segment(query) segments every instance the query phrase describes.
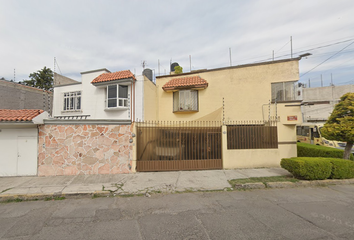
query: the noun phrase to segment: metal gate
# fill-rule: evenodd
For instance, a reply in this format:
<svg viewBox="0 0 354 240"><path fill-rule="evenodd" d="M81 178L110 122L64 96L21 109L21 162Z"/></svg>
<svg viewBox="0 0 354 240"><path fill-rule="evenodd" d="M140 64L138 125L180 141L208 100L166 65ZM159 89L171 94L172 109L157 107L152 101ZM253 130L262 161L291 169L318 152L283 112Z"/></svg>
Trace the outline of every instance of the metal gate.
<svg viewBox="0 0 354 240"><path fill-rule="evenodd" d="M137 171L168 171L191 170L222 169L221 142L221 122L175 122L158 121L154 122L143 122L137 123Z"/></svg>

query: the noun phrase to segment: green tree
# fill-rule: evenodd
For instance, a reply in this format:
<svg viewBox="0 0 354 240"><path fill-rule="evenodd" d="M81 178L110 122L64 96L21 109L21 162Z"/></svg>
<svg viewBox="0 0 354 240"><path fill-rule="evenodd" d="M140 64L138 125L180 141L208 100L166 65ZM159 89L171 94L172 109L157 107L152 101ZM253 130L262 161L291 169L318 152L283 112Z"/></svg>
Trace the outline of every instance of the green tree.
<svg viewBox="0 0 354 240"><path fill-rule="evenodd" d="M335 107L329 118L325 124L321 131L324 137L329 140L333 140L347 142L344 153L343 158L348 160L349 158L354 141L354 93L347 93L342 96L339 103Z"/></svg>
<svg viewBox="0 0 354 240"><path fill-rule="evenodd" d="M28 77L32 80L25 80L23 81L26 85L34 87L38 87L42 89L49 90L51 90L53 87L53 71L49 68L44 67L44 68L36 72L31 73Z"/></svg>
<svg viewBox="0 0 354 240"><path fill-rule="evenodd" d="M183 68L180 66L176 66L174 67L175 73L175 74L179 74L183 73Z"/></svg>

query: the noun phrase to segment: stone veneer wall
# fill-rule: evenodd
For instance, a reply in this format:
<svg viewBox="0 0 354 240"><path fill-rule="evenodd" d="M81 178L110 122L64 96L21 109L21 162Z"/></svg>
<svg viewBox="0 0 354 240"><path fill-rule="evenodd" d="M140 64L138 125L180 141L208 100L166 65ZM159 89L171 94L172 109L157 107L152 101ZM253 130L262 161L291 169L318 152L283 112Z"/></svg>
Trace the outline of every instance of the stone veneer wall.
<svg viewBox="0 0 354 240"><path fill-rule="evenodd" d="M128 143L132 135L133 125L42 125L39 127L38 168L38 176L44 176L97 174L107 174L128 173L132 172L131 168L133 152L132 151L132 143Z"/></svg>

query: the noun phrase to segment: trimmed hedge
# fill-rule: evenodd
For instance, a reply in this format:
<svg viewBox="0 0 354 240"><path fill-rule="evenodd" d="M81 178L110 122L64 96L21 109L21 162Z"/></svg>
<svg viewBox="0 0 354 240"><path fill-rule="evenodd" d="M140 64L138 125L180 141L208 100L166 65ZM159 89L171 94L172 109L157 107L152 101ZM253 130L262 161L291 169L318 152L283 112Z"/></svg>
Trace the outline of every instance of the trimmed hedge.
<svg viewBox="0 0 354 240"><path fill-rule="evenodd" d="M298 142L297 145L297 156L300 157L315 157L334 158L338 158L343 159L344 150L322 146ZM350 160L354 160L353 154L350 154Z"/></svg>
<svg viewBox="0 0 354 240"><path fill-rule="evenodd" d="M300 158L290 158L286 159L286 158L281 160L281 167L287 170L291 173L292 173L294 177L301 179L308 180L321 180L329 178L331 176L332 166L330 162L314 158L312 159L298 157Z"/></svg>
<svg viewBox="0 0 354 240"><path fill-rule="evenodd" d="M297 179L312 180L321 180L329 178L334 179L343 179L354 178L354 162L349 160L333 158L321 158L301 157L285 158L281 160L281 167L287 170L294 175Z"/></svg>
<svg viewBox="0 0 354 240"><path fill-rule="evenodd" d="M323 158L324 160L329 161L332 165L332 169L331 176L328 178L335 179L345 179L354 178L354 162L352 161L347 160L343 159L327 158Z"/></svg>

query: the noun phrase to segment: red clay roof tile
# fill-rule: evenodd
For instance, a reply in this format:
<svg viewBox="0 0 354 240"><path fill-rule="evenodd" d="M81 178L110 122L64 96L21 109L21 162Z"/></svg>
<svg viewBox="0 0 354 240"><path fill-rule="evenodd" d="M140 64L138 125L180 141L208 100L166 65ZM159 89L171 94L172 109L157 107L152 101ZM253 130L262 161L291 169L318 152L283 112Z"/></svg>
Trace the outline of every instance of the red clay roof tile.
<svg viewBox="0 0 354 240"><path fill-rule="evenodd" d="M203 79L199 76L193 76L189 77L175 78L169 81L162 87L164 91L182 88L190 88L194 87L199 88L204 88L208 87L208 85L207 81Z"/></svg>
<svg viewBox="0 0 354 240"><path fill-rule="evenodd" d="M96 83L112 81L117 80L131 78L136 79L134 75L133 74L130 70L123 70L125 71L120 71L112 73L104 73L95 78L91 83Z"/></svg>
<svg viewBox="0 0 354 240"><path fill-rule="evenodd" d="M0 109L0 122L9 122L7 121L14 122L21 122L30 121L34 118L44 112L42 111L44 110L30 109L14 110L4 109Z"/></svg>

